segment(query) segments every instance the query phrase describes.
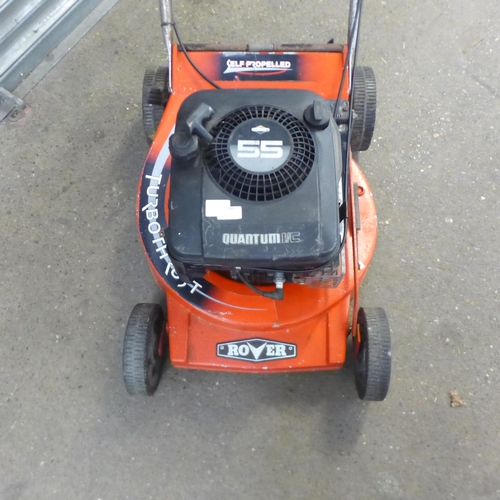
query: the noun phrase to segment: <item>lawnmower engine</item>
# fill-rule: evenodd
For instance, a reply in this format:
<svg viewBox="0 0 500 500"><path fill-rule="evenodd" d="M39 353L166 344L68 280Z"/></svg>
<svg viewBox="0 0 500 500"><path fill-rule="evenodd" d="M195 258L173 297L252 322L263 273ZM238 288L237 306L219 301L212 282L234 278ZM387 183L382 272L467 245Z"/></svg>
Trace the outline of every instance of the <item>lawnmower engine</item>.
<svg viewBox="0 0 500 500"><path fill-rule="evenodd" d="M272 298L282 298L284 282L333 287L343 278L341 250L344 227L339 218L339 207L342 202L342 142L339 128L332 115L331 104L313 92L296 90L244 90L201 91L193 94L184 101L178 113L175 132L170 138L170 150L172 157L168 214L167 248L171 260L180 278L188 283L205 275L207 270L214 270L232 279L242 281L258 292L256 285L277 285L274 294L266 292Z"/></svg>

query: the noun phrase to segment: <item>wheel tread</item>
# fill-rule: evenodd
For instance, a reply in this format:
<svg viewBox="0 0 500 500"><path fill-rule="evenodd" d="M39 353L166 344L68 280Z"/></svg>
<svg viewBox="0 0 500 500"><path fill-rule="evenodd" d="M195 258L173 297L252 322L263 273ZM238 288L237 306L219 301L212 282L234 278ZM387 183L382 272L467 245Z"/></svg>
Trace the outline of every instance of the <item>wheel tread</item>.
<svg viewBox="0 0 500 500"><path fill-rule="evenodd" d="M159 315L163 319L163 312L158 304L137 304L134 308L129 318L126 329L123 352L123 375L126 387L129 394L134 395L143 394L152 395L158 386L152 388L148 382L148 365L147 360L149 336L153 333L151 329L152 324Z"/></svg>
<svg viewBox="0 0 500 500"><path fill-rule="evenodd" d="M382 308L361 308L359 312L359 318L358 323L362 329L366 325L366 354L367 358L366 365L366 372L362 377L358 371L356 381L358 393L361 399L371 401L380 401L384 400L388 392L390 380L391 368L391 344L389 323L386 314Z"/></svg>
<svg viewBox="0 0 500 500"><path fill-rule="evenodd" d="M352 151L365 151L369 148L373 135L376 119L376 82L374 73L372 68L363 66L359 66L355 69L353 89L353 108L355 115L352 125L351 145Z"/></svg>
<svg viewBox="0 0 500 500"><path fill-rule="evenodd" d="M168 67L160 67L154 68L148 68L144 75L143 83L142 100L143 126L148 144L151 144L154 139L158 127L161 121L165 107L169 97L168 88Z"/></svg>

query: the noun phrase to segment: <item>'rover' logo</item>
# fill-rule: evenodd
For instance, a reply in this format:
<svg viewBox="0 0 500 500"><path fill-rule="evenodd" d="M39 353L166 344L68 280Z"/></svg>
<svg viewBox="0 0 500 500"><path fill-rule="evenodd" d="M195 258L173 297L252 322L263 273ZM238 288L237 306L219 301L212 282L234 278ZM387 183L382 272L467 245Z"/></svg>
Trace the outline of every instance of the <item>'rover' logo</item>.
<svg viewBox="0 0 500 500"><path fill-rule="evenodd" d="M217 344L216 356L242 360L256 363L257 362L269 361L288 358L295 358L297 355L297 346L294 344L279 342L257 338L236 341Z"/></svg>

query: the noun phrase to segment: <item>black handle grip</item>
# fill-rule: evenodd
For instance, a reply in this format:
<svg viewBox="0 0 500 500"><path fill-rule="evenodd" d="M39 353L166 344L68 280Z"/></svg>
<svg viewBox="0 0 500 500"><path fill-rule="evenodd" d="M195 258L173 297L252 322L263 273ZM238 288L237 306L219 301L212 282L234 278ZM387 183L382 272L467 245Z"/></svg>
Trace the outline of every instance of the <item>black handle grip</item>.
<svg viewBox="0 0 500 500"><path fill-rule="evenodd" d="M213 116L214 112L213 108L208 105L202 102L189 116L186 121L189 128L190 133L197 136L203 144L208 144L213 141L213 137L204 126L203 123Z"/></svg>

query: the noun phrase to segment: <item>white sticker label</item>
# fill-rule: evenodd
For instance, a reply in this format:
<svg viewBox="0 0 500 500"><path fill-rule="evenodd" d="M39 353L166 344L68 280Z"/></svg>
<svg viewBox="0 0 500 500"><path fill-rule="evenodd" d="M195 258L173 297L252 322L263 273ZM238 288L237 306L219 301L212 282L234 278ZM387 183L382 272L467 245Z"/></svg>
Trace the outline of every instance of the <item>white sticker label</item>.
<svg viewBox="0 0 500 500"><path fill-rule="evenodd" d="M205 207L205 217L215 217L219 220L237 220L242 219L242 206L231 206L230 200L206 200Z"/></svg>

